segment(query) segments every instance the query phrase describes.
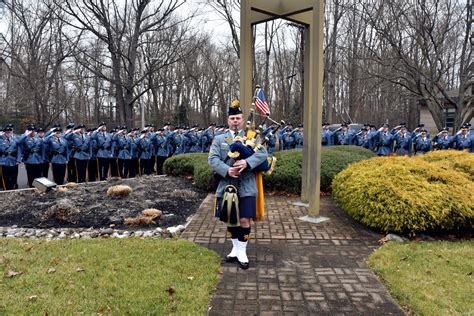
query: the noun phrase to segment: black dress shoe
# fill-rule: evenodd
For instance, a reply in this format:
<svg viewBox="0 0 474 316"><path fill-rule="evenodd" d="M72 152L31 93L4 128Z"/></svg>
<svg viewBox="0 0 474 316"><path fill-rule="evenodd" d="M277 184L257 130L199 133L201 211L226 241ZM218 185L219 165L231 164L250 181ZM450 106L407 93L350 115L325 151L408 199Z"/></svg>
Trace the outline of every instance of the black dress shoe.
<svg viewBox="0 0 474 316"><path fill-rule="evenodd" d="M228 262L233 262L237 261L237 257L226 256L225 261Z"/></svg>
<svg viewBox="0 0 474 316"><path fill-rule="evenodd" d="M249 268L249 262L244 263L239 261L238 262L240 268L245 270Z"/></svg>

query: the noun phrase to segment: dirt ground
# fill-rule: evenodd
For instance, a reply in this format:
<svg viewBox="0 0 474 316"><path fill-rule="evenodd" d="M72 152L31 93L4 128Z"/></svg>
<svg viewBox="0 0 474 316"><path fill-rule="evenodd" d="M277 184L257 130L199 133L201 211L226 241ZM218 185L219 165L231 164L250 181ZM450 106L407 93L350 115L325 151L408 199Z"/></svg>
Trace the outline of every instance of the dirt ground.
<svg viewBox="0 0 474 316"><path fill-rule="evenodd" d="M106 182L102 182L81 184L74 188L69 188L64 192L51 191L43 194L36 190L0 192L0 226L10 226L42 228L57 227L107 227L111 225L116 228L134 228L135 226L124 225L124 219L136 216L146 209L152 208L160 210L162 214L160 220L144 226L151 227L168 227L186 223L187 218L195 213L207 193L197 188L188 180L181 178L162 176L146 176L132 179L112 179ZM133 190L127 197L113 197L107 196L108 188L117 185L129 185Z"/></svg>

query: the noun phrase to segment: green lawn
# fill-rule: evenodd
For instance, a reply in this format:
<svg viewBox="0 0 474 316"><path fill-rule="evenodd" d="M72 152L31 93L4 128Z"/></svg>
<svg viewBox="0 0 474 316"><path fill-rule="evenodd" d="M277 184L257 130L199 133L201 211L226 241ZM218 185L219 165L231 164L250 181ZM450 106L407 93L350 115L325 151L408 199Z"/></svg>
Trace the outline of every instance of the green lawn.
<svg viewBox="0 0 474 316"><path fill-rule="evenodd" d="M84 313L89 315L94 313L125 314L197 314L202 315L206 314L210 295L219 280L220 258L213 252L189 242L177 239L167 240L139 239L121 239L41 241L6 239L0 239L0 315L33 314L65 315ZM22 273L12 277L7 277L12 272Z"/></svg>
<svg viewBox="0 0 474 316"><path fill-rule="evenodd" d="M450 315L455 314L474 315L474 241L466 241L464 242L417 242L403 243L391 242L383 246L369 257L369 264L383 280L391 293L403 307L420 315Z"/></svg>

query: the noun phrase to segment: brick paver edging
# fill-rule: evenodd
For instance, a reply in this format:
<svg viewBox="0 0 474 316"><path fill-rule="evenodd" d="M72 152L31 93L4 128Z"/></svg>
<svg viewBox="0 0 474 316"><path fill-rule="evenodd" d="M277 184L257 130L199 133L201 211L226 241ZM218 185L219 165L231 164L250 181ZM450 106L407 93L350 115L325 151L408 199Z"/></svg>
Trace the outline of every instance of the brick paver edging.
<svg viewBox="0 0 474 316"><path fill-rule="evenodd" d="M257 223L252 228L252 238L247 251L251 267L247 270L240 270L235 263L222 263L223 275L210 303L209 315L326 315L403 315L403 312L390 296L377 277L365 264L365 259L378 245L379 236L355 222L339 209L331 197L321 197L321 215L331 219L326 222L315 224L302 221L297 218L307 214L307 208L291 205L297 198L267 196L265 201L266 213L265 220ZM211 194L204 200L197 213L182 234L182 238L188 239L217 252L223 257L231 250L231 243L225 239L226 226L214 218L211 211L215 196Z"/></svg>

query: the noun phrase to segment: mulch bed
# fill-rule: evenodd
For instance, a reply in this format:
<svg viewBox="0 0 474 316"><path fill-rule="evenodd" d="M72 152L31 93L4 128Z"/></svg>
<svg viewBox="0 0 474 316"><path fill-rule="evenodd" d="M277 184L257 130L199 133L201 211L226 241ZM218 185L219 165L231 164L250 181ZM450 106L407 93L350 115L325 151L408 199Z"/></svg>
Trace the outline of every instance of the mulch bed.
<svg viewBox="0 0 474 316"><path fill-rule="evenodd" d="M159 221L151 223L148 227L169 227L185 223L188 217L194 214L207 194L193 185L190 181L182 178L162 176L145 176L131 179L111 179L107 181L80 184L72 188L67 188L65 192L51 191L43 194L35 189L4 192L0 192L0 226L10 226L43 228L56 227L100 227L111 226L117 228L134 228L124 224L124 219L137 216L145 209L153 208L162 211L162 215ZM134 190L126 197L115 197L107 196L107 191L111 186L128 185Z"/></svg>

